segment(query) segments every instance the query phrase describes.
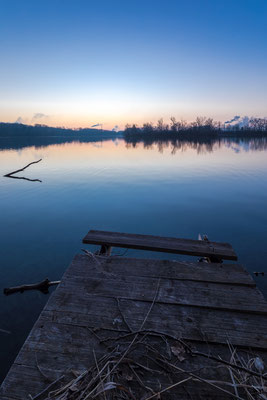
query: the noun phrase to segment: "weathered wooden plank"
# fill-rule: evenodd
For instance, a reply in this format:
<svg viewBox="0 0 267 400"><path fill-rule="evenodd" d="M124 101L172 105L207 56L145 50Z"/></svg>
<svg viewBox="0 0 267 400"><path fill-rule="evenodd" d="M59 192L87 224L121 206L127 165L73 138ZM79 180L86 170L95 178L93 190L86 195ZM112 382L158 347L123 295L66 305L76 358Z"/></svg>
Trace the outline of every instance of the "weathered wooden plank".
<svg viewBox="0 0 267 400"><path fill-rule="evenodd" d="M0 391L0 396L2 393L9 393L12 399L23 400L30 398L29 393L33 397L45 389L49 383L45 381L40 372L35 368L24 365L17 365L15 363L9 375L9 379L5 383L5 389ZM211 387L200 382L194 382L194 386L190 381L190 384L185 384L181 386L177 386L176 390L165 393L164 399L169 400L177 400L177 397L182 400L196 399L197 400L212 400L216 399L227 400L232 398L224 393L218 392ZM159 390L170 385L172 383L164 376L160 376L160 385L157 381L157 386ZM147 385L152 385L156 383L152 376L146 380ZM177 381L182 380L182 375L177 373ZM130 385L133 385L136 389L136 382L134 379L132 384L130 381ZM55 372L55 380L57 376ZM1 400L5 398L2 396Z"/></svg>
<svg viewBox="0 0 267 400"><path fill-rule="evenodd" d="M89 328L98 328L97 335L101 337L118 335L129 332L128 325L133 330L138 330L146 317L159 284L158 296L147 318L144 328L161 332L193 341L195 346L206 346L205 352L226 357L226 346L219 345L229 342L238 347L252 347L266 362L266 355L267 341L266 334L267 330L266 305L262 295L255 288L251 277L238 265L216 264L214 271L211 264L184 263L149 260L137 260L88 256L76 256L74 261L63 277L62 282L50 298L23 347L0 390L0 398L4 400L22 400L43 390L47 384L45 377L55 379L69 367L82 370L94 362L93 348L98 358L108 350L100 342ZM183 399L227 399L226 395L198 382L190 382L165 395L166 400ZM223 373L208 359L200 360L198 356L184 361L183 366L186 370L203 370L210 379L224 379ZM143 376L146 384L153 385L157 383L157 377ZM160 379L163 388L170 384L164 377ZM141 347L138 353L142 359L143 353ZM133 387L138 383L133 380Z"/></svg>
<svg viewBox="0 0 267 400"><path fill-rule="evenodd" d="M29 395L33 396L41 392L48 383L37 368L38 367L30 367L23 365L18 365L14 363L6 378L2 384L0 390L0 397L2 400L2 396L11 396L11 397L19 400L23 400L27 398L30 398ZM55 379L57 377L55 372Z"/></svg>
<svg viewBox="0 0 267 400"><path fill-rule="evenodd" d="M199 282L198 283L189 281L185 283L179 280L174 286L174 281L165 279L160 281L160 286L157 301L162 303L180 305L186 305L201 308L207 308L227 310L233 310L241 312L262 314L267 315L267 304L256 291L251 288L246 288L244 292L242 287L237 287L234 291L232 286L220 287L223 285L205 283ZM150 301L157 287L158 280L152 278L148 280L145 278L131 277L131 280L127 279L113 279L109 278L105 279L100 274L93 278L86 280L79 286L79 278L70 278L63 284L65 295L79 290L78 296L81 300L87 297L91 298L97 295L104 297L112 297L110 298L122 297L127 299L136 300Z"/></svg>
<svg viewBox="0 0 267 400"><path fill-rule="evenodd" d="M94 359L92 351L94 347L97 358L107 351L106 349L101 350L93 334L83 329L81 336L77 334L78 329L82 328L78 326L65 328L64 325L56 323L56 327L52 324L47 326L51 329L51 339L56 333L60 338L59 340L64 342L67 350L56 347L57 340L55 340L55 347L46 348L46 341L39 340L36 342L30 340L29 346L25 346L16 360L16 366L21 366L28 368L36 368L36 359L39 368L42 372L42 377L44 375L51 379L60 376L66 369L66 365L71 368L80 370L81 371L87 368L94 363ZM229 381L228 371L220 368L219 372L215 367L217 365L211 360L204 358L197 358L188 356L181 366L186 370L195 370L197 365L199 369L205 368L206 373L205 376L208 379L225 380ZM227 359L229 351L226 347L210 345L204 344L198 344L198 350ZM198 393L202 395L210 396L215 393L210 389L206 388L203 390L202 386L197 382L190 394L194 395ZM151 377L145 379L146 384L154 385L157 378ZM159 377L162 387L168 386L168 382L163 377ZM12 385L16 383L16 378L11 376L9 380ZM84 347L78 345L78 354L77 351L77 340L84 344ZM34 393L33 388L34 378L31 384L31 393ZM106 331L105 337L115 333ZM152 337L149 342L154 345ZM141 358L142 354L141 348L139 353ZM262 356L262 351L256 354ZM11 384L11 392L14 390ZM175 391L176 397L179 392ZM67 330L67 335L64 334ZM70 348L67 347L71 344Z"/></svg>
<svg viewBox="0 0 267 400"><path fill-rule="evenodd" d="M102 318L112 315L113 319L120 318L117 307L116 297L127 297L123 285L128 279L127 275L128 269L124 270L125 274L114 274L104 269L110 260L100 259L102 263L96 263L95 259L85 256L77 257L65 275L62 284L55 293L52 304L47 303L46 310L58 310L77 313L86 313L89 319L89 313L92 318L89 326L93 326L94 321L97 317ZM169 325L165 325L166 330L173 326L177 332L188 332L186 337L201 341L200 332L207 332L210 341L217 341L225 343L228 334L236 344L248 345L252 342L259 347L265 343L264 334L267 328L264 316L235 312L230 312L208 308L197 308L190 306L187 301L184 305L172 305L167 303L165 308L163 304L155 304L156 315L160 316L173 315ZM152 301L159 279L147 283L148 288L143 285L140 290L140 278L135 276L132 288L135 293L134 297L129 289L127 293L132 300L136 299L136 290L139 294L139 299L137 303L137 316L133 315L129 317L130 323L133 318L140 318L140 311L146 312L147 304L142 304L143 300ZM251 288L242 287L244 300L248 303L247 298L255 295L258 301L263 301L262 295L246 290ZM185 286L184 294L185 299L196 291ZM223 298L232 300L232 290L227 293L221 292ZM121 265L123 260L117 258L110 261L113 267L117 264ZM128 300L129 309L135 309L135 302ZM94 278L85 279L85 275L92 275L92 268ZM165 292L178 282L176 282L165 288ZM101 327L112 328L112 326L102 324ZM119 329L126 328L123 322ZM103 282L105 289L100 290ZM90 282L88 291L87 280ZM83 273L81 267L80 261L82 261ZM133 270L131 264L128 270ZM201 297L204 294L201 287ZM186 324L187 319L192 323ZM161 301L160 296L156 301ZM198 302L198 296L194 300ZM171 298L169 303L174 302ZM248 331L253 333L247 335ZM223 286L229 289L228 285ZM98 318L97 323L101 323ZM155 327L156 319L153 323ZM110 300L107 296L109 293ZM184 284L189 282L181 282Z"/></svg>
<svg viewBox="0 0 267 400"><path fill-rule="evenodd" d="M1 397L1 400L17 400L17 398L13 397L9 397L3 396L5 397ZM1 393L1 388L0 390L0 395Z"/></svg>
<svg viewBox="0 0 267 400"><path fill-rule="evenodd" d="M168 332L175 336L178 335L186 339L199 341L206 340L210 342L221 343L227 343L228 340L235 345L240 346L250 346L260 348L267 348L266 332L267 330L267 322L265 316L255 315L247 315L243 313L214 310L172 305L155 303L154 307L149 316L145 328L164 332ZM62 298L55 298L54 304L48 305L42 315L43 318L56 322L94 328L95 327L111 330L127 331L128 329L119 310L115 299L96 297L92 297L83 303L74 296ZM150 302L133 301L120 299L120 305L128 325L134 330L138 330L141 325L150 306ZM36 335L39 335L40 331L36 331ZM41 325L45 326L45 322ZM38 339L31 339L35 341Z"/></svg>
<svg viewBox="0 0 267 400"><path fill-rule="evenodd" d="M22 364L18 364L14 363L0 389L0 395L6 395L11 396L16 399L21 400L29 399L31 394L32 398L43 391L47 386L60 377L60 369L57 369L55 363L50 366L49 375L47 372L47 378L46 380L45 375L42 371L41 367L37 368L37 366L30 366ZM30 355L35 359L35 355L34 353Z"/></svg>
<svg viewBox="0 0 267 400"><path fill-rule="evenodd" d="M95 333L86 327L67 325L56 322L53 324L47 320L47 326L38 341L30 340L23 347L15 361L17 365L21 364L33 367L37 367L36 360L38 361L38 366L46 377L54 378L52 372L56 370L60 374L66 370L66 364L69 368L80 371L88 368L95 363L94 356L98 359L109 351L119 343L125 343L126 348L132 339L133 335L117 341L110 340L102 343L96 338L96 333L99 338L115 339L128 332L109 330L99 330ZM220 356L223 359L230 359L230 353L228 345L222 346L221 344L186 341L189 345L191 344L193 349L214 355L216 357ZM168 356L166 342L165 343L158 338L150 335L148 341L151 345L155 344L156 349L160 346L162 354ZM264 363L267 361L267 353L260 348L254 349L250 353L261 357ZM203 368L205 364L211 366L213 362L201 357L197 359ZM143 352L143 346L141 345L135 349L135 354L142 358ZM54 333L56 337L50 342L48 348L46 345L45 335L52 336ZM194 364L195 361L189 354L185 364ZM174 344L175 341L168 339L168 344ZM238 354L242 353L242 348L237 348ZM57 346L57 337L59 337L59 346ZM77 337L77 332L82 333ZM66 330L67 336L64 335Z"/></svg>
<svg viewBox="0 0 267 400"><path fill-rule="evenodd" d="M126 248L145 250L181 254L196 256L216 257L220 259L237 260L237 257L231 245L227 243L222 243L203 241L165 237L154 236L148 235L132 234L113 232L90 230L83 240L83 243L92 244L104 245L108 246Z"/></svg>
<svg viewBox="0 0 267 400"><path fill-rule="evenodd" d="M236 310L246 312L267 313L267 304L261 293L256 288L250 287L225 285L220 283L195 281L185 281L169 279L161 279L157 301L164 303L187 305L198 307L213 308ZM84 297L97 295L109 297L122 297L134 300L143 300L148 301L153 298L159 279L150 277L129 276L127 264L124 275L120 275L106 272L103 266L107 262L103 258L100 264L94 259L88 257L87 267L90 268L90 265L96 264L96 269L93 277L84 278L78 270L76 275L76 260L70 269L71 276L64 280L61 285L65 293L70 292L80 292L76 295ZM113 265L117 262L114 260Z"/></svg>
<svg viewBox="0 0 267 400"><path fill-rule="evenodd" d="M87 277L92 277L95 273L99 271L99 263L102 271L108 273L112 273L119 276L133 276L159 278L158 277L176 280L187 280L207 282L215 282L224 284L241 285L255 287L256 285L253 279L247 271L240 264L223 264L175 261L167 260L138 259L134 258L110 257L106 258L98 257L94 258L88 255L82 255L80 254L75 256L73 262L75 265L75 276L84 276L85 272ZM66 270L66 276L73 276L73 269ZM96 263L92 261L97 260Z"/></svg>
<svg viewBox="0 0 267 400"><path fill-rule="evenodd" d="M78 358L74 348L72 353L63 353L63 354L53 351L41 350L33 344L31 348L23 350L20 358L24 365L31 367L35 367L35 354L37 357L39 367L43 373L51 377L63 374L66 369L66 365L75 370L82 371L95 364L93 352L79 353ZM187 355L184 361L177 364L186 370L195 370L197 360L198 368L205 369L201 375L207 379L224 380L229 381L229 374L227 369L221 368L218 372L215 367L218 366L216 362L206 358L197 358ZM217 345L201 345L197 344L197 349L202 352L212 354L227 360L230 358L230 354L229 350L226 346L222 347ZM168 348L165 343L159 343L158 339L151 337L148 342L156 348L160 348L162 354L166 354L167 358L171 343L170 341ZM145 377L145 381L147 385L150 384L154 387L159 377L150 375ZM96 359L98 359L108 350L104 349L102 350L95 348ZM143 354L143 348L141 345L139 349L135 354L135 358L138 354L139 362L141 362ZM168 385L168 381L165 376L160 376L160 381L163 386ZM56 370L56 374L52 375L52 369ZM106 332L106 335L112 335L113 332ZM246 358L246 354L238 353L240 354ZM261 353L257 353L258 356L262 356ZM178 360L173 357L174 362ZM15 362L19 364L20 359ZM142 362L143 366L146 363Z"/></svg>
<svg viewBox="0 0 267 400"><path fill-rule="evenodd" d="M94 347L97 358L108 350L104 349L101 353L100 347L96 342L95 337L92 333L90 338L90 333L83 329L80 341L84 343L84 352L78 347L78 355L76 350L77 346L76 340L80 337L76 333L82 327L67 327L67 336L65 334L66 328L60 324L56 327L51 325L51 339L56 333L60 336L59 340L65 342L66 350L69 343L71 343L71 347L66 351L56 347L52 347L46 348L46 342L40 340L36 342L29 340L28 347L24 346L14 365L13 369L17 374L20 367L23 367L22 374L27 381L29 372L33 377L31 384L30 393L35 394L34 388L37 383L39 393L40 389L40 382L35 380L36 375L37 361L38 365L37 377L39 372L41 381L44 382L44 376L52 380L60 376L66 369L66 365L70 368L77 369L82 371L94 363L94 359L92 351ZM206 368L206 379L212 379L223 380L227 378L228 370L226 375L224 369L216 370L214 361L204 358L197 358L197 364L199 369ZM218 356L223 358L227 358L227 349L219 346L205 345L198 345L198 350ZM29 388L24 389L23 383L19 390L17 386L16 376L9 374L9 380L6 388L13 393L21 393L21 389L29 393ZM188 356L181 366L186 370L194 370L196 367L196 358ZM203 388L197 382L192 393L193 395L197 393L210 397L212 393L211 388ZM151 377L145 379L146 384L155 384L156 380ZM160 377L162 387L168 386L169 382L164 379L164 377ZM114 332L105 332L105 335L109 335ZM149 341L154 345L153 338ZM140 348L140 358L143 353ZM175 391L176 396L179 394Z"/></svg>

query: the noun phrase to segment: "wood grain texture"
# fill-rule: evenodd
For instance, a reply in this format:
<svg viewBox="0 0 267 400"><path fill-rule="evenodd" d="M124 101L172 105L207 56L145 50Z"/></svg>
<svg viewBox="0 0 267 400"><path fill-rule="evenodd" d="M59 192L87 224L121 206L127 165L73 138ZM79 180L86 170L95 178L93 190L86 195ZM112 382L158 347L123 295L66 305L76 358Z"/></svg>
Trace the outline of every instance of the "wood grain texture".
<svg viewBox="0 0 267 400"><path fill-rule="evenodd" d="M267 327L266 318L256 318L248 319L243 313L208 312L184 308L171 307L160 304L156 304L147 321L145 328L155 330L162 332L168 332L172 335L181 337L188 340L195 341L201 341L206 340L211 343L218 343L227 344L228 340L236 346L246 346L250 345L256 348L267 348L266 337L266 329ZM96 298L92 305L94 306L101 301L102 304L94 314L89 312L79 312L77 307L71 307L65 306L63 311L47 311L42 314L42 323L39 325L31 336L31 341L36 343L40 341L44 343L50 342L45 345L54 348L60 345L56 338L56 332L61 332L58 337L62 334L60 324L65 324L63 331L67 332L71 332L71 326L77 326L86 328L93 328L97 327L104 330L119 332L128 332L127 327L116 307L115 301L113 302L109 299ZM121 307L126 320L133 331L138 330L148 310L149 303L132 302L127 300L120 300ZM81 328L81 337L85 334ZM104 307L109 307L106 312ZM50 331L54 328L54 332ZM256 323L260 324L255 326Z"/></svg>
<svg viewBox="0 0 267 400"><path fill-rule="evenodd" d="M217 263L219 264L211 263L187 262L166 260L126 258L116 256L112 256L105 259L105 263L101 267L103 272L121 276L127 275L128 277L132 276L158 278L164 278L178 280L209 282L215 282L223 284L240 285L255 287L256 285L250 274L239 264ZM78 259L75 265L75 275L84 275L85 271L87 277L93 277L95 273L99 271L98 266L103 259L97 257L98 263L90 263L90 256L86 255L77 255L74 260ZM74 276L72 268L69 275L66 270L66 276ZM91 267L88 269L89 263Z"/></svg>
<svg viewBox="0 0 267 400"><path fill-rule="evenodd" d="M26 365L14 365L14 369L10 371L8 381L6 381L4 385L6 392L12 393L12 397L6 398L9 400L22 400L30 399L29 394L29 381L31 381L31 387L30 385L31 392L35 387L36 393L40 393L49 384L36 368L29 367ZM214 397L214 390L210 387L200 382L194 382L194 385L183 385L183 387L178 386L176 390L166 394L164 398L166 400L183 400L187 399L202 400L215 400L213 399L227 400L232 398L231 396L227 396L223 393L216 393L216 397ZM170 381L163 377L160 377L161 381L158 385L161 384L161 388L166 387L170 385ZM149 381L146 382L148 386L155 382L158 377L153 380L153 376ZM54 374L55 380L59 374L56 371ZM177 374L177 381L181 380L181 376ZM4 395L1 399L1 400L5 399ZM191 366L189 362L188 364L189 368ZM221 373L219 377L223 377ZM190 393L190 398L188 394L188 393Z"/></svg>
<svg viewBox="0 0 267 400"><path fill-rule="evenodd" d="M139 329L149 310L158 284L159 288L158 295L143 329L153 330L181 338L208 353L225 358L229 351L227 345L228 340L241 351L250 349L267 361L267 320L266 316L267 304L252 279L242 266L235 264L221 264L189 263L161 260L147 260L81 255L77 255L65 273L59 286L51 296L23 346L0 389L0 398L4 400L22 400L35 395L45 389L50 382L57 379L69 368L82 372L94 363L93 350L98 358L107 352L107 344L97 338L115 337L129 332L129 327L134 331ZM189 382L167 394L164 399L227 399L232 397L220 392L214 392L213 388L199 382ZM182 364L183 368L190 370L204 369L208 379L224 380L227 370L218 367L210 360L190 356ZM146 384L156 385L158 377L149 377ZM162 388L168 386L168 381L164 375L161 379ZM144 356L140 347L140 359ZM97 327L97 335L92 331Z"/></svg>
<svg viewBox="0 0 267 400"><path fill-rule="evenodd" d="M107 246L145 250L181 254L196 256L216 258L230 260L237 260L237 257L231 245L227 243L222 243L184 239L165 237L146 235L111 232L92 230L90 230L83 240L83 243L105 245Z"/></svg>
<svg viewBox="0 0 267 400"><path fill-rule="evenodd" d="M148 301L153 297L158 281L158 277L135 276L131 271L135 269L136 260L121 259L116 261L114 259L113 264L120 264L124 263L126 271L121 273L108 272L112 270L106 268L107 262L105 258L99 258L97 264L93 258L87 256L83 256L76 259L79 262L74 262L74 266L71 271L71 276L63 283L65 292L73 292L75 287L81 282L81 285L77 296L85 297L98 295L104 297L122 297L134 300ZM236 284L228 285L220 282L217 274L217 282L209 282L198 280L174 280L171 278L162 278L157 301L163 303L196 306L194 307L216 308L228 310L234 310L267 314L267 305L261 293L254 287L241 286ZM85 276L81 268L75 268L79 264L87 265L91 265L90 270L94 273L90 275L90 279L81 279ZM156 271L156 264L153 265ZM205 269L204 264L202 268Z"/></svg>

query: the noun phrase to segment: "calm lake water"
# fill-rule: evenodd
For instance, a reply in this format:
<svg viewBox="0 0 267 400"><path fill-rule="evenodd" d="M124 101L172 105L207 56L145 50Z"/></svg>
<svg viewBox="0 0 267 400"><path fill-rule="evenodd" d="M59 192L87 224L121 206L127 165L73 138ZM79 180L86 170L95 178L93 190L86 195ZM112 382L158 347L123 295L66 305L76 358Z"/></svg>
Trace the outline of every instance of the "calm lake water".
<svg viewBox="0 0 267 400"><path fill-rule="evenodd" d="M143 143L135 146L128 145L121 139L92 143L70 143L50 145L43 147L29 147L13 150L1 139L0 146L0 288L39 281L47 277L52 280L60 279L74 255L84 247L80 241L89 229L95 229L191 238L197 239L199 233L207 234L210 240L231 242L239 257L239 261L245 265L249 272L267 270L267 140L239 141L224 141L201 145L185 143L176 146L155 144L145 149ZM10 331L10 335L0 331L0 381L4 377L48 298L39 292L28 292L7 297L0 293L0 329ZM17 176L41 179L43 183L4 178L4 174L22 167L41 157L41 162L30 167ZM129 251L127 255L168 258L168 255ZM267 281L266 277L254 277L260 289L267 295ZM180 260L183 256L170 256ZM116 253L125 252L118 249ZM95 248L86 246L90 250Z"/></svg>

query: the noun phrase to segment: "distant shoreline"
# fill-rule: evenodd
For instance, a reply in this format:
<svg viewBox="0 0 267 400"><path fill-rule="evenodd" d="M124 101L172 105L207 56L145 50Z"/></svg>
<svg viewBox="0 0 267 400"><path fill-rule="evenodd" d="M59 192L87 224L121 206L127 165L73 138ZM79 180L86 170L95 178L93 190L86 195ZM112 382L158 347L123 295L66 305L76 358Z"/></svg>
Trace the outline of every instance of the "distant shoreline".
<svg viewBox="0 0 267 400"><path fill-rule="evenodd" d="M37 125L28 125L16 123L6 123L0 122L0 137L19 137L23 136L32 137L42 136L47 137L60 137L64 136L68 137L71 136L75 137L82 136L119 136L122 134L122 131L104 130L100 129L86 128L73 129L61 127L52 127L45 125L35 124Z"/></svg>
<svg viewBox="0 0 267 400"><path fill-rule="evenodd" d="M97 142L109 140L115 140L123 137L123 133L114 131L93 129L81 129L77 130L64 128L57 128L40 125L35 125L35 126L13 123L0 123L0 150L15 149L19 149L33 146L37 148L45 147L51 145L68 143L79 142Z"/></svg>
<svg viewBox="0 0 267 400"><path fill-rule="evenodd" d="M92 129L82 129L76 130L64 128L56 128L40 125L33 126L14 123L0 123L0 150L12 149L16 150L27 147L34 147L39 148L53 145L76 142L85 143L93 143L111 140L123 139L127 144L132 145L142 143L147 146L156 143L170 143L176 146L179 142L183 142L203 144L211 144L221 140L246 141L267 138L267 131L260 131L251 129L247 130L243 129L227 131L216 129L212 130L201 127L201 129L190 129L177 131L165 130L159 131L155 128L150 131L143 131L143 128L125 129L125 131L115 132L115 131Z"/></svg>
<svg viewBox="0 0 267 400"><path fill-rule="evenodd" d="M137 139L142 141L148 139L159 140L163 140L199 138L216 138L244 136L257 137L267 137L267 123L263 130L256 127L236 127L224 128L211 125L201 125L197 126L193 123L182 127L164 125L155 127L150 124L144 124L142 128L134 125L126 127L124 131L120 131L86 128L73 129L61 127L52 127L45 125L28 125L16 123L6 123L0 122L0 138L23 137L35 137L86 138L125 138L126 140Z"/></svg>

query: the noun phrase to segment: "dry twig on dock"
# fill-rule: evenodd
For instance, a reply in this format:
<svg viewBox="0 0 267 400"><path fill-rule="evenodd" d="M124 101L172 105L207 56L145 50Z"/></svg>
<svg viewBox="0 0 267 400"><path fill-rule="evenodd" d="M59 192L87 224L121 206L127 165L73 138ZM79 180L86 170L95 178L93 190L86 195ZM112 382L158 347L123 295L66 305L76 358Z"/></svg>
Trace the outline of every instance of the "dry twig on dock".
<svg viewBox="0 0 267 400"><path fill-rule="evenodd" d="M229 344L230 361L191 348L182 338L154 330L144 329L146 324L157 300L160 284L159 278L154 297L140 326L139 330L129 332L122 335L115 331L110 331L110 337L105 337L105 329L98 329L97 334L88 327L88 331L98 342L99 346L111 344L98 359L95 349L93 349L92 365L88 365L75 379L66 377L65 382L61 381L61 387L52 391L48 388L39 395L35 396L34 400L139 400L162 399L161 395L171 394L176 396L170 398L179 398L173 390L180 391L188 393L188 399L192 398L190 392L197 385L202 385L201 387L213 394L215 399L218 392L220 398L247 400L254 400L265 399L267 377L264 373L264 366L262 360L254 354L248 356L246 362L243 355ZM200 357L204 359L203 363L195 365L193 360ZM124 314L117 298L118 310L125 321ZM221 372L214 376L216 370ZM214 377L218 377L217 381Z"/></svg>
<svg viewBox="0 0 267 400"><path fill-rule="evenodd" d="M117 399L134 400L141 399L145 400L160 399L162 394L192 382L192 385L200 383L209 387L214 391L214 397L218 392L229 398L241 400L256 400L266 398L259 395L266 393L266 376L261 368L261 360L255 356L246 362L233 347L229 345L230 357L229 363L216 357L217 366L211 362L210 366L205 366L196 370L188 370L172 350L172 361L167 360L162 343L169 340L172 344L171 348L180 348L180 342L161 333L156 336L155 340L151 344L151 336L144 337L139 331L131 341L127 341L129 334L125 341L120 337L120 344L114 336L114 349L97 360L94 349L94 364L76 378L64 383L61 388L46 393L46 397L40 396L33 397L37 400L89 400L93 399L102 400L113 400ZM201 370L213 370L217 368L226 370L224 376L227 376L227 370L231 371L229 380L223 380L207 379L205 371L202 375ZM192 356L186 346L183 350L184 360L188 361ZM168 380L172 383L166 385ZM184 386L187 391L189 386Z"/></svg>

